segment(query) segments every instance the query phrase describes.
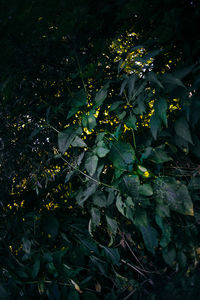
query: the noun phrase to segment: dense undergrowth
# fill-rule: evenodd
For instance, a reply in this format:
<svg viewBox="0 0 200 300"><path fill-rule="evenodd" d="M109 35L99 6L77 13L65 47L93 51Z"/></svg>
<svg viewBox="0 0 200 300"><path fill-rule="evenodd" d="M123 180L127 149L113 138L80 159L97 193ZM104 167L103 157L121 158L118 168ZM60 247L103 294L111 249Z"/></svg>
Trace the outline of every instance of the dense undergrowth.
<svg viewBox="0 0 200 300"><path fill-rule="evenodd" d="M20 2L2 2L3 13L0 19L2 26L1 72L0 187L1 196L0 251L1 278L0 299L150 299L198 299L199 292L200 220L200 139L199 132L200 118L199 85L199 40L191 31L199 18L199 5L194 1L184 1L181 6L173 1L153 1L149 7L145 1L120 1L97 4L87 1L52 1L47 6L41 1Z"/></svg>

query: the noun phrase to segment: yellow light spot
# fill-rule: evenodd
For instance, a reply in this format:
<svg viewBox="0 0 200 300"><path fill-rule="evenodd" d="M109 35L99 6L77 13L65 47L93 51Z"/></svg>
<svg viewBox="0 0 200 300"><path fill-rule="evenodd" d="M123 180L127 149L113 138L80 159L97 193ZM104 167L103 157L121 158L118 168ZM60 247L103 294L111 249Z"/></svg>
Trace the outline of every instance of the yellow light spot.
<svg viewBox="0 0 200 300"><path fill-rule="evenodd" d="M146 177L149 177L150 175L148 171L145 171L143 175Z"/></svg>

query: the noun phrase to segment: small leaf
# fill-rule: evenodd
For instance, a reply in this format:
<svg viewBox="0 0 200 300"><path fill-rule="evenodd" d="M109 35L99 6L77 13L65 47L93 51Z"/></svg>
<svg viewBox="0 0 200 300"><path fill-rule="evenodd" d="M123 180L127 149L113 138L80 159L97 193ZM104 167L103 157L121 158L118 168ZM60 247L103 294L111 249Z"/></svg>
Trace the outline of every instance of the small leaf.
<svg viewBox="0 0 200 300"><path fill-rule="evenodd" d="M64 154L67 150L77 135L80 135L82 133L82 129L80 127L77 129L76 130L74 126L70 126L72 127L68 127L65 131L59 133L58 136L58 143L59 149L62 154Z"/></svg>
<svg viewBox="0 0 200 300"><path fill-rule="evenodd" d="M107 216L106 217L106 222L107 220L108 227L110 231L113 235L116 235L117 229L118 228L117 221Z"/></svg>
<svg viewBox="0 0 200 300"><path fill-rule="evenodd" d="M121 196L119 194L117 195L116 206L117 208L120 213L125 216L125 211L126 205L122 200Z"/></svg>
<svg viewBox="0 0 200 300"><path fill-rule="evenodd" d="M128 127L133 129L136 130L137 130L136 122L137 120L135 116L136 115L130 115L126 121L127 122L125 122Z"/></svg>
<svg viewBox="0 0 200 300"><path fill-rule="evenodd" d="M87 158L86 162L85 163L85 167L88 172L90 176L93 176L97 168L98 161L98 157L95 155L92 156Z"/></svg>
<svg viewBox="0 0 200 300"><path fill-rule="evenodd" d="M105 86L98 91L95 97L95 107L97 106L101 106L103 103L107 96L109 85L109 84L108 82Z"/></svg>
<svg viewBox="0 0 200 300"><path fill-rule="evenodd" d="M144 185L140 185L139 190L140 195L147 196L152 196L153 194L153 190L150 184L142 184Z"/></svg>
<svg viewBox="0 0 200 300"><path fill-rule="evenodd" d="M74 147L87 147L86 143L79 137L77 135L73 141L72 141L71 145Z"/></svg>
<svg viewBox="0 0 200 300"><path fill-rule="evenodd" d="M100 210L94 207L92 207L91 210L92 223L96 226L98 226L100 222Z"/></svg>

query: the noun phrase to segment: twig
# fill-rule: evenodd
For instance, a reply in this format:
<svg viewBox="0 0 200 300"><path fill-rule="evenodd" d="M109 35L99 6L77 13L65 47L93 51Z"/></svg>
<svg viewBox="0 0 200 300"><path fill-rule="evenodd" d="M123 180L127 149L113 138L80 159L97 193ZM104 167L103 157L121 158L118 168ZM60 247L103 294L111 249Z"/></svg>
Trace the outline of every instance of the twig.
<svg viewBox="0 0 200 300"><path fill-rule="evenodd" d="M135 289L129 293L125 298L122 299L124 300L128 300L126 299L130 298L131 295L135 292L136 292L136 289Z"/></svg>
<svg viewBox="0 0 200 300"><path fill-rule="evenodd" d="M147 278L147 276L141 272L138 268L139 267L136 267L134 266L122 259L121 261L125 264L129 266L136 271L141 275L146 278Z"/></svg>

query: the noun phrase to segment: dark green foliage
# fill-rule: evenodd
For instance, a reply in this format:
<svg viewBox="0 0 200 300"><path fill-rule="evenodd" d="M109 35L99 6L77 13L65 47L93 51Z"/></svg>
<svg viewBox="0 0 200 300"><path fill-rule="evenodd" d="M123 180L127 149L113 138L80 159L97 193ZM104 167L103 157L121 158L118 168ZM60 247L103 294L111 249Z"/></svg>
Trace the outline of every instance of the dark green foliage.
<svg viewBox="0 0 200 300"><path fill-rule="evenodd" d="M195 31L200 15L199 1L140 1L121 0L101 2L87 1L18 1L0 1L0 33L1 38L0 61L0 198L0 299L152 299L199 299L200 221L199 206L200 194L200 141L199 128L200 124L199 63L200 41ZM122 43L128 33L136 32L138 36L130 37L128 51L121 54L119 63L113 62L117 55L109 46L120 37ZM128 62L125 55L134 53L133 61Z"/></svg>

